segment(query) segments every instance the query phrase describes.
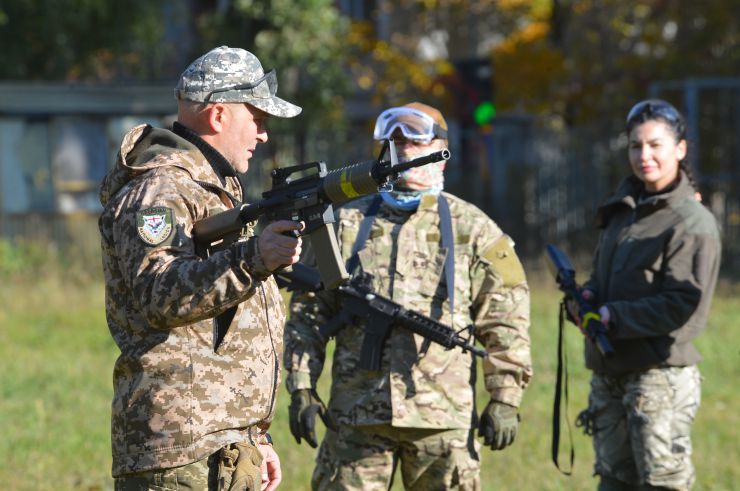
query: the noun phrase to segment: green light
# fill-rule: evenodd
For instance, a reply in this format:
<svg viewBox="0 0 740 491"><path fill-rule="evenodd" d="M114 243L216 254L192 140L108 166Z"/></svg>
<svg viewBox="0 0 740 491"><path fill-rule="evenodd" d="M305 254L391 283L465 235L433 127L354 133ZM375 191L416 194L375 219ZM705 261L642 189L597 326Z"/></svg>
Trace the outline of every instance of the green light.
<svg viewBox="0 0 740 491"><path fill-rule="evenodd" d="M489 101L484 101L477 105L474 111L473 116L475 121L477 125L482 126L488 124L495 117L496 113L496 109L493 103Z"/></svg>

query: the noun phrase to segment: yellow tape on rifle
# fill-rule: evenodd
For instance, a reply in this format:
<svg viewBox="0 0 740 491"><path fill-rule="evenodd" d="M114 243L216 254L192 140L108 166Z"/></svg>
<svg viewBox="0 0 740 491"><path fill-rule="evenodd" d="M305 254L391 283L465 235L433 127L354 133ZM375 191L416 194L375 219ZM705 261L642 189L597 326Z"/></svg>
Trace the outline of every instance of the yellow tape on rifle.
<svg viewBox="0 0 740 491"><path fill-rule="evenodd" d="M590 311L585 314L583 318L583 325L585 328L588 324L590 320L596 320L597 322L601 322L601 315L596 312L594 312Z"/></svg>
<svg viewBox="0 0 740 491"><path fill-rule="evenodd" d="M340 186L342 190L346 197L350 198L354 198L360 196L360 195L356 190L353 185L350 179L348 179L348 171L344 170L346 171L342 171L340 178Z"/></svg>

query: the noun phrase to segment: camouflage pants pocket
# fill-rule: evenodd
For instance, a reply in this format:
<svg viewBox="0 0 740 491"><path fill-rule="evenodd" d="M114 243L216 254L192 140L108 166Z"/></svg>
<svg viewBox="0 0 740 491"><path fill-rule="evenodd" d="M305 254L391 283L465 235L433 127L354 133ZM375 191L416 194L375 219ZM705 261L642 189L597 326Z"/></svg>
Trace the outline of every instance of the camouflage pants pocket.
<svg viewBox="0 0 740 491"><path fill-rule="evenodd" d="M332 457L332 453L329 447L330 445L328 441L331 430L327 429L326 435L320 446L316 459L316 463L311 480L311 489L315 491L320 490L326 490L330 489L331 484L334 483L337 475L338 466Z"/></svg>
<svg viewBox="0 0 740 491"><path fill-rule="evenodd" d="M312 480L312 490L317 491L359 491L388 490L393 473L394 465L392 451L393 441L379 434L384 426L356 427L340 425L338 431L328 430L320 447Z"/></svg>
<svg viewBox="0 0 740 491"><path fill-rule="evenodd" d="M595 374L592 378L588 409L584 413L583 419L588 418L589 422L588 427L591 431L595 456L594 473L603 476L609 476L628 483L637 483L637 477L632 460L630 443L625 410L622 403L623 393L622 386L610 377L602 377Z"/></svg>
<svg viewBox="0 0 740 491"><path fill-rule="evenodd" d="M480 491L480 442L469 438L469 430L454 429L452 430L409 430L411 438L402 444L401 457L401 470L406 489L414 491L452 491Z"/></svg>
<svg viewBox="0 0 740 491"><path fill-rule="evenodd" d="M689 490L695 480L695 471L691 460L692 448L690 433L700 402L700 376L697 366L660 368L649 370L635 382L629 385L626 397L628 404L628 418L633 452L638 473L641 483L676 490Z"/></svg>
<svg viewBox="0 0 740 491"><path fill-rule="evenodd" d="M114 487L115 491L173 491L183 489L199 490L206 491L210 489L209 484L209 468L207 458L181 467L167 469L146 471L121 477L115 479Z"/></svg>

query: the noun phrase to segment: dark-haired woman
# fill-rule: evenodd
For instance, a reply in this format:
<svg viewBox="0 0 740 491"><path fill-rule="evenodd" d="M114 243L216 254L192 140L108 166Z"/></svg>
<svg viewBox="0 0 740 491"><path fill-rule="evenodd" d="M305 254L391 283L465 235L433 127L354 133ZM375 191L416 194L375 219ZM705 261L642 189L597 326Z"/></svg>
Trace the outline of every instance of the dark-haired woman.
<svg viewBox="0 0 740 491"><path fill-rule="evenodd" d="M721 250L719 231L714 217L702 204L686 160L687 144L684 117L666 101L651 99L636 104L627 116L626 128L629 139L629 161L632 173L597 211L597 225L601 230L592 276L583 288L598 310L616 352L611 358L604 358L593 344L587 341L585 349L586 365L593 372L588 408L578 418L592 430L596 457L595 471L600 477L599 490L689 490L695 479L690 431L700 400L700 376L697 364L701 358L692 342L705 328L718 273Z"/></svg>

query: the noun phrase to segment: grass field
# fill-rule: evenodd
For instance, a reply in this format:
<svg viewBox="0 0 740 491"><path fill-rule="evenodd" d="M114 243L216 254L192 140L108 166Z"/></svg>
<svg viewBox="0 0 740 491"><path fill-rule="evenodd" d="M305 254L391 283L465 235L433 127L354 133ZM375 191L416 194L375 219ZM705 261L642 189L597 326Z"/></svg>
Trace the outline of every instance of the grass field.
<svg viewBox="0 0 740 491"><path fill-rule="evenodd" d="M0 490L112 490L109 427L112 365L118 353L106 328L102 284L98 281L62 280L63 274L34 271L31 275L18 271L0 276L0 432ZM533 281L532 332L535 377L523 400L521 430L514 445L502 453L483 450L483 490L595 490L596 479L591 476L592 452L589 439L574 429L573 437L576 459L572 477L560 475L550 460L551 421L556 362L557 306L559 294L546 280ZM732 333L740 317L740 303L737 285L724 285L715 299L709 329L697 343L706 360L700 365L704 379L702 403L694 429L695 462L698 472L697 490L736 490L740 481L740 393L734 388L740 374L740 345ZM288 431L287 391L280 390L278 412L271 432L283 464L284 480L281 490L307 490L315 451L304 444L297 445ZM571 421L585 404L589 375L582 365L579 334L572 326L567 332L567 344L570 357L570 394L569 415ZM567 430L564 426L561 441L561 463L567 467L569 447ZM321 392L326 392L329 380L326 376Z"/></svg>

